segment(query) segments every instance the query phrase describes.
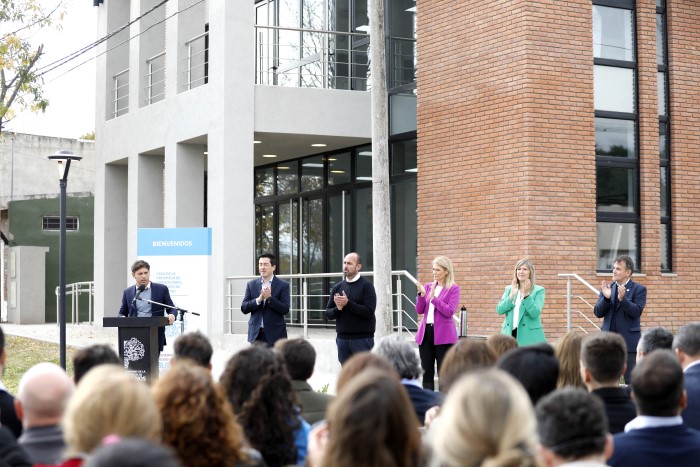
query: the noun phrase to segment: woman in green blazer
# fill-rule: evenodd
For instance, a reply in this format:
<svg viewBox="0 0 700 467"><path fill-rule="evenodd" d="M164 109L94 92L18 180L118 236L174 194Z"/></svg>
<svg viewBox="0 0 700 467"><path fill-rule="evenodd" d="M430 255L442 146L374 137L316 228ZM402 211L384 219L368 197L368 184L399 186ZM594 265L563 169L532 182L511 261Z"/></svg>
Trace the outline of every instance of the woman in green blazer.
<svg viewBox="0 0 700 467"><path fill-rule="evenodd" d="M535 284L535 268L529 259L522 259L516 264L511 285L507 286L501 299L495 308L499 315L505 315L500 334L511 335L517 339L519 346L523 346L547 342L543 331L540 317L545 298L545 289Z"/></svg>

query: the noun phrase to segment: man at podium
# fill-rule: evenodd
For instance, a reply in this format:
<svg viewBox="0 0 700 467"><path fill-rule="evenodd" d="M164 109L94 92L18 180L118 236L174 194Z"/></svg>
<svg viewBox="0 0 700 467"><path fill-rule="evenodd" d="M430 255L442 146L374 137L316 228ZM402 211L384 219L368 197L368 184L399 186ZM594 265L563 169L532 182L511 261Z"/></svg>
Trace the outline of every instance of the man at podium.
<svg viewBox="0 0 700 467"><path fill-rule="evenodd" d="M124 290L119 315L126 317L139 317L168 316L170 325L174 322L176 317L173 303L167 286L163 284L153 283L150 280L150 266L148 262L142 260L138 260L131 266L132 276L135 281L135 285L129 287ZM159 327L158 332L158 339L159 351L161 353L166 343L164 327ZM167 309L163 306L150 303L149 301L164 304L174 308Z"/></svg>

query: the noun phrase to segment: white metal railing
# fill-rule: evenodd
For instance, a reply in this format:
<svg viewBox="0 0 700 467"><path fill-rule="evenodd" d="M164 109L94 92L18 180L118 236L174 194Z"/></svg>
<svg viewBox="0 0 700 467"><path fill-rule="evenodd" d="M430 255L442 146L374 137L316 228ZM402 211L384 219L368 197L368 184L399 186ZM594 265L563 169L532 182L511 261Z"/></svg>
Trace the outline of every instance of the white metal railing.
<svg viewBox="0 0 700 467"><path fill-rule="evenodd" d="M129 91L129 70L128 68L113 75L113 94L112 117L116 117L128 113L128 109L129 101L128 103Z"/></svg>
<svg viewBox="0 0 700 467"><path fill-rule="evenodd" d="M163 51L146 60L147 69L148 69L146 76L147 80L146 89L147 94L146 101L146 106L164 99L165 97L165 67L166 53Z"/></svg>
<svg viewBox="0 0 700 467"><path fill-rule="evenodd" d="M185 42L188 52L185 58L186 64L184 73L186 74L185 85L187 90L206 84L208 80L208 48L207 46L208 32L204 32Z"/></svg>
<svg viewBox="0 0 700 467"><path fill-rule="evenodd" d="M276 277L290 281L291 291L291 307L286 319L289 326L303 327L303 337L308 338L309 327L324 328L330 324L322 322L329 295L324 290L325 279L332 279L341 277L343 273L310 273L306 274L296 274L276 275ZM392 278L395 285L392 292L392 312L395 319L394 329L399 333L407 332L412 335L407 326L418 328L418 323L405 311L404 300L415 307L415 300L403 292L406 285L402 281L407 280L415 285L416 279L406 270L392 271ZM227 277L226 312L227 334L234 334L234 324L240 325L241 329L247 329L248 318L242 313L240 305L244 297L246 283L250 280L261 277L257 275L249 276L233 276ZM318 316L319 323L309 323L309 314ZM374 276L373 272L362 271L362 276ZM403 324L407 321L408 326Z"/></svg>
<svg viewBox="0 0 700 467"><path fill-rule="evenodd" d="M572 325L572 298L578 299L592 310L594 307L599 295L600 291L578 275L574 273L559 273L558 277L565 277L567 280L567 292L566 296L567 300L567 332L571 331ZM572 279L576 280L582 284L595 294L593 304L580 295L572 295ZM574 312L599 331L600 327L588 317L588 315L578 310ZM580 325L576 325L579 329L587 333L589 332Z"/></svg>
<svg viewBox="0 0 700 467"><path fill-rule="evenodd" d="M66 286L66 297L71 297L71 316L70 323L75 324L80 324L80 296L83 294L88 294L88 320L89 324L93 324L93 308L94 286L94 281L88 282L80 282L68 284ZM59 287L56 287L55 292L57 298L56 303L57 312L56 313L57 324L59 324Z"/></svg>
<svg viewBox="0 0 700 467"><path fill-rule="evenodd" d="M344 32L272 26L256 25L256 84L297 87L356 90L363 91L368 90L369 70L369 35L365 33Z"/></svg>

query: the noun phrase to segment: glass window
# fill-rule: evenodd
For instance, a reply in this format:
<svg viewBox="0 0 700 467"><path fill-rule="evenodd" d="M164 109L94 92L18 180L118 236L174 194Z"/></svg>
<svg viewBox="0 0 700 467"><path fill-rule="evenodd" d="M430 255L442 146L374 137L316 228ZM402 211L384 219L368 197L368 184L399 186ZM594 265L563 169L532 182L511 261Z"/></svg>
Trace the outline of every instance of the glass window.
<svg viewBox="0 0 700 467"><path fill-rule="evenodd" d="M255 196L258 197L274 195L274 169L270 167L265 169L259 169L255 171Z"/></svg>
<svg viewBox="0 0 700 467"><path fill-rule="evenodd" d="M615 223L597 222L597 270L609 271L612 269L614 260L618 255L627 255L631 257L639 269L639 265L637 249L637 225L632 223Z"/></svg>
<svg viewBox="0 0 700 467"><path fill-rule="evenodd" d="M669 210L668 187L668 172L666 167L661 167L660 174L660 214L663 218L669 216Z"/></svg>
<svg viewBox="0 0 700 467"><path fill-rule="evenodd" d="M661 160L668 160L667 141L667 123L663 122L659 122L659 154Z"/></svg>
<svg viewBox="0 0 700 467"><path fill-rule="evenodd" d="M633 169L609 167L597 167L597 212L636 213L636 171Z"/></svg>
<svg viewBox="0 0 700 467"><path fill-rule="evenodd" d="M403 141L393 143L391 147L391 175L402 175L406 173L412 173L417 172L417 142L414 138L413 140Z"/></svg>
<svg viewBox="0 0 700 467"><path fill-rule="evenodd" d="M635 72L631 69L605 66L596 65L594 68L594 102L595 110L631 113L635 112L634 92L635 86Z"/></svg>
<svg viewBox="0 0 700 467"><path fill-rule="evenodd" d="M596 155L601 156L610 156L632 158L636 158L635 122L630 120L625 120L602 118L595 118L595 147Z"/></svg>
<svg viewBox="0 0 700 467"><path fill-rule="evenodd" d="M274 207L273 203L268 205L259 205L255 207L256 217L256 240L257 254L269 253L275 251L274 218Z"/></svg>
<svg viewBox="0 0 700 467"><path fill-rule="evenodd" d="M280 202L278 206L278 242L279 248L277 261L278 265L275 274L283 274L298 273L298 257L299 253L298 232L298 200L290 200L285 202Z"/></svg>
<svg viewBox="0 0 700 467"><path fill-rule="evenodd" d="M324 156L316 156L303 159L302 162L302 179L301 181L302 191L311 191L323 188L323 184Z"/></svg>
<svg viewBox="0 0 700 467"><path fill-rule="evenodd" d="M634 61L635 52L634 47L634 32L632 18L632 11L623 9L593 5L593 34L594 58L613 59L627 61Z"/></svg>
<svg viewBox="0 0 700 467"><path fill-rule="evenodd" d="M669 249L670 243L670 225L661 223L660 228L660 243L661 247L660 251L661 261L661 270L666 271L670 271L670 253Z"/></svg>
<svg viewBox="0 0 700 467"><path fill-rule="evenodd" d="M351 238L352 206L352 197L348 192L344 191L337 194L329 195L328 200L328 214L327 218L328 228L328 269L331 271L342 271L343 267L343 259L350 246Z"/></svg>
<svg viewBox="0 0 700 467"><path fill-rule="evenodd" d="M373 254L372 247L373 243L372 220L372 191L369 187L355 190L355 221L354 225L356 250L361 256L363 269L368 270L372 270L373 264Z"/></svg>
<svg viewBox="0 0 700 467"><path fill-rule="evenodd" d="M355 161L356 181L360 182L372 180L372 150L371 146L365 146L358 149L357 155Z"/></svg>
<svg viewBox="0 0 700 467"><path fill-rule="evenodd" d="M298 192L298 161L286 161L277 165L277 191L278 195L294 194Z"/></svg>
<svg viewBox="0 0 700 467"><path fill-rule="evenodd" d="M666 101L666 77L664 72L657 72L658 94L658 111L659 115L663 116L667 116Z"/></svg>
<svg viewBox="0 0 700 467"><path fill-rule="evenodd" d="M664 15L660 14L656 14L656 39L657 65L665 65L665 42L664 40L665 34Z"/></svg>
<svg viewBox="0 0 700 467"><path fill-rule="evenodd" d="M343 153L331 155L327 157L328 165L328 185L336 185L351 182L351 154L349 153Z"/></svg>
<svg viewBox="0 0 700 467"><path fill-rule="evenodd" d="M417 130L417 97L415 89L414 91L392 95L390 97L390 127L392 136L393 135Z"/></svg>
<svg viewBox="0 0 700 467"><path fill-rule="evenodd" d="M48 231L49 230L60 230L60 216L42 216L42 230ZM79 231L79 218L76 216L66 216L66 231Z"/></svg>

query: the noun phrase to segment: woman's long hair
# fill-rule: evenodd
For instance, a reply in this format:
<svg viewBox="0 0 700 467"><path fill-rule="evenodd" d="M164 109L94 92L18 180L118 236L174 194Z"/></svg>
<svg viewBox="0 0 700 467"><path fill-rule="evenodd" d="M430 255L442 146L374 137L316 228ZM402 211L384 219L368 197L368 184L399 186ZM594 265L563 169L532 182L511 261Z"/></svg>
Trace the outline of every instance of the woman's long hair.
<svg viewBox="0 0 700 467"><path fill-rule="evenodd" d="M221 389L214 382L209 371L205 368L186 361L178 361L166 374L156 382L152 390L163 419L163 443L173 447L182 463L190 467L225 466L234 466L246 457L242 451L243 437L242 429L235 420L231 407Z"/></svg>
<svg viewBox="0 0 700 467"><path fill-rule="evenodd" d="M555 350L555 354L559 362L559 374L556 388L560 389L569 386L577 387L585 389L586 388L581 377L580 368L580 359L581 349L583 338L587 335L583 332L577 331L571 331L563 336L557 343Z"/></svg>
<svg viewBox="0 0 700 467"><path fill-rule="evenodd" d="M233 408L234 413L252 447L258 450L267 464L271 467L297 463L297 453L295 445L294 433L300 426L296 397L291 381L281 356L271 349L264 346L255 345L238 352L231 357L221 377L220 382Z"/></svg>
<svg viewBox="0 0 700 467"><path fill-rule="evenodd" d="M419 465L421 456L421 438L418 430L419 424L407 394L396 375L374 368L368 368L357 375L343 389L327 410L328 440L321 465L325 467L414 467Z"/></svg>
<svg viewBox="0 0 700 467"><path fill-rule="evenodd" d="M535 267L529 259L520 259L516 264L514 270L514 275L513 277L517 280L519 285L519 280L517 274L518 269L523 265L525 265L528 267L530 274L530 280L533 290L536 283L535 278Z"/></svg>

